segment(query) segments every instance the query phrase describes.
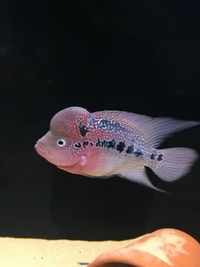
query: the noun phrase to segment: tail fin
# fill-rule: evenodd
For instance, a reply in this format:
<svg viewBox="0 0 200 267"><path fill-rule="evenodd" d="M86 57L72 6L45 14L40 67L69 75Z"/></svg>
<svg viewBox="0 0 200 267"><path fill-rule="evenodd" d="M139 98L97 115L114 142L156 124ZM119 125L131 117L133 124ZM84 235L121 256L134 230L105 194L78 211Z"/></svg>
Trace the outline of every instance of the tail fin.
<svg viewBox="0 0 200 267"><path fill-rule="evenodd" d="M161 160L157 162L156 166L152 169L159 178L167 182L172 182L179 179L180 178L188 173L195 160L197 160L198 156L195 150L188 148L180 147L178 148L171 148L160 150L156 150L162 155L162 159Z"/></svg>

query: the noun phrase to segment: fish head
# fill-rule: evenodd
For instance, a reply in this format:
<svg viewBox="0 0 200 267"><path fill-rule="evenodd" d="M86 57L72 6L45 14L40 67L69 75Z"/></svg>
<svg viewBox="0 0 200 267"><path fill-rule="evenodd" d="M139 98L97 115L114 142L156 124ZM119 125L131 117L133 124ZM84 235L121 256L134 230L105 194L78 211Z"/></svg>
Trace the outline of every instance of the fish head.
<svg viewBox="0 0 200 267"><path fill-rule="evenodd" d="M53 117L50 123L50 130L41 138L35 143L35 148L39 155L43 157L48 161L53 164L60 167L65 167L72 166L78 163L80 159L81 155L81 150L74 149L74 145L80 138L80 126L79 128L80 123L84 123L88 118L90 113L86 110L82 108L76 107L71 107L60 111Z"/></svg>

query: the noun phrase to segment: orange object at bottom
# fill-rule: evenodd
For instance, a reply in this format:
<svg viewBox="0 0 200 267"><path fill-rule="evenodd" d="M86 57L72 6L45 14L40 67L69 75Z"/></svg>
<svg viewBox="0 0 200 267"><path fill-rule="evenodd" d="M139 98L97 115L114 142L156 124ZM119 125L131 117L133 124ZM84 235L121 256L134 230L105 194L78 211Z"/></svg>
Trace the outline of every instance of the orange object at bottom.
<svg viewBox="0 0 200 267"><path fill-rule="evenodd" d="M186 233L182 231L175 229L161 229L137 238L129 245L122 248L106 252L105 252L95 259L88 267L127 267L129 266L142 267L200 267L200 244L192 237Z"/></svg>

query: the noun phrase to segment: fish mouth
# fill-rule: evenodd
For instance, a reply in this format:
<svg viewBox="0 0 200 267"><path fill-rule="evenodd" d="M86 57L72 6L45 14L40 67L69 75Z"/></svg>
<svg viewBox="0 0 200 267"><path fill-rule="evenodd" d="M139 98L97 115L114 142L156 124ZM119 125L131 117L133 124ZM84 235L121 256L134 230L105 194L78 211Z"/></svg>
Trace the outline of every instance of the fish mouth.
<svg viewBox="0 0 200 267"><path fill-rule="evenodd" d="M54 158L50 155L50 154L49 152L44 145L39 142L38 142L34 145L35 149L39 155L46 158L50 160Z"/></svg>
<svg viewBox="0 0 200 267"><path fill-rule="evenodd" d="M78 158L77 161L75 161L71 162L69 158L67 162L65 161L59 161L55 160L54 156L51 154L50 153L46 147L42 143L38 141L39 142L36 142L35 146L34 144L35 149L39 155L46 159L46 160L52 164L57 166L59 168L74 166L79 160ZM68 163L69 161L70 163L70 164Z"/></svg>

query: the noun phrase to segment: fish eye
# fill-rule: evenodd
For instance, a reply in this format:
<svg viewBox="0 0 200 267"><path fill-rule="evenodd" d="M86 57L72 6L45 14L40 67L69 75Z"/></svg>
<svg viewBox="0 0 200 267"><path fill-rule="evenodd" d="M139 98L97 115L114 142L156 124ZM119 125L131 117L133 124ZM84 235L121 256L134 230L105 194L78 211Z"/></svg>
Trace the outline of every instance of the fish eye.
<svg viewBox="0 0 200 267"><path fill-rule="evenodd" d="M59 138L57 141L57 145L61 147L64 147L66 144L67 143L65 139L63 138Z"/></svg>

